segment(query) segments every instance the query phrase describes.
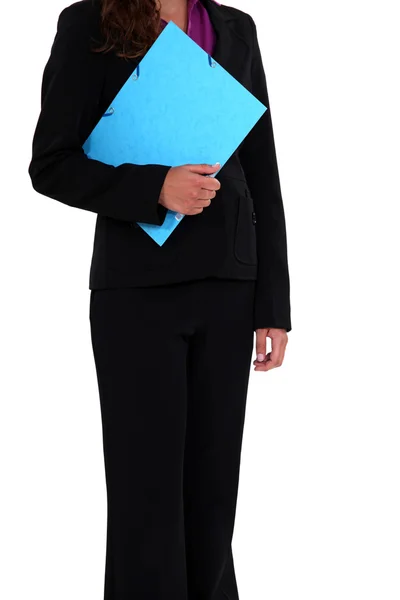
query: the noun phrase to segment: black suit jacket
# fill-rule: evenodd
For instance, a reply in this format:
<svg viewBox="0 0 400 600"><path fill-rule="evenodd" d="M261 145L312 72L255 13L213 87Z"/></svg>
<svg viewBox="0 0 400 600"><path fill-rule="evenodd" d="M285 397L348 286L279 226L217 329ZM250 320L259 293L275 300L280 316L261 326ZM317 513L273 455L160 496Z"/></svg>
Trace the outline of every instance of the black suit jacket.
<svg viewBox="0 0 400 600"><path fill-rule="evenodd" d="M34 134L29 172L34 189L39 193L69 205L97 213L89 287L95 289L110 287L155 285L213 276L225 278L256 279L256 292L254 310L254 329L265 327L291 329L286 230L266 83L254 19L244 11L203 0L217 35L217 45L212 57L269 108L217 175L221 187L212 203L200 215L186 216L162 247L158 246L135 222L162 224L167 210L157 201L170 165L145 165L125 164L115 167L87 158L81 146L140 60L119 59L114 53L100 54L89 51L92 43L101 41L99 0L81 0L65 8L59 16L57 30L48 61L44 68L41 95L41 110Z"/></svg>

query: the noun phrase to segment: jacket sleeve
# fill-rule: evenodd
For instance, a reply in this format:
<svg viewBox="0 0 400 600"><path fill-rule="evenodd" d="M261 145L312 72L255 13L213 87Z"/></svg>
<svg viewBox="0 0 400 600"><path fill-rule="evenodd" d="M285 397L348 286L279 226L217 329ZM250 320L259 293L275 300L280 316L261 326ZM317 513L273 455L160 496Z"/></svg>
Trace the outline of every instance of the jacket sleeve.
<svg viewBox="0 0 400 600"><path fill-rule="evenodd" d="M167 210L158 200L166 175L171 167L157 164L139 165L128 163L115 167L87 157L82 146L99 118L98 107L104 76L104 56L90 51L91 33L87 15L76 11L76 6L65 8L59 15L56 33L48 61L44 68L41 93L41 109L33 138L31 160L28 170L34 189L39 193L71 206L94 212L104 216L127 221L138 221L158 225L163 223Z"/></svg>
<svg viewBox="0 0 400 600"><path fill-rule="evenodd" d="M254 312L254 329L263 328L281 328L291 331L290 286L288 268L287 247L285 217L282 199L266 80L257 34L256 24L249 14L253 33L252 88L252 93L268 108L244 140L239 150L239 156L254 203L256 215L256 227L258 266Z"/></svg>

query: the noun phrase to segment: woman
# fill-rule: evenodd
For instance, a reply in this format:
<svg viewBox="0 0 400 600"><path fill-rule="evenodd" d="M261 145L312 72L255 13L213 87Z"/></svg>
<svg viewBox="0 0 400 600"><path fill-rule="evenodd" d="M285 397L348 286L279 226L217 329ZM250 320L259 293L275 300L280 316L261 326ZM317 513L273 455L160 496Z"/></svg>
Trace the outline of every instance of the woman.
<svg viewBox="0 0 400 600"><path fill-rule="evenodd" d="M198 600L238 600L231 546L235 514L245 408L254 337L256 331L256 372L281 366L291 325L285 222L264 71L254 21L247 13L206 0L163 0L160 7L155 0L81 0L64 9L59 16L57 31L43 75L41 110L33 140L33 152L29 171L35 191L66 204L97 213L90 281L90 323L101 405L108 511L105 599ZM171 19L269 108L215 178L210 177L220 166L191 164L179 166L126 164L115 167L87 158L81 148L84 141L167 22ZM187 215L161 248L136 223L162 224L168 208ZM266 353L266 337L272 340L272 352Z"/></svg>

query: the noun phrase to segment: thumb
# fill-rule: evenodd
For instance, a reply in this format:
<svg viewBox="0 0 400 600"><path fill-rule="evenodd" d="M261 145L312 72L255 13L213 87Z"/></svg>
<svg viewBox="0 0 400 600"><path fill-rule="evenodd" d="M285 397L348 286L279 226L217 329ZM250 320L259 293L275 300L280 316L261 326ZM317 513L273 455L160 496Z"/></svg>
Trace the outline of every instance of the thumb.
<svg viewBox="0 0 400 600"><path fill-rule="evenodd" d="M266 352L266 335L265 330L258 330L256 333L256 345L257 361L261 362L265 360Z"/></svg>
<svg viewBox="0 0 400 600"><path fill-rule="evenodd" d="M203 174L209 174L213 173L219 169L220 167L220 163L218 162L213 165L205 164L191 164L185 165L188 170L194 173Z"/></svg>

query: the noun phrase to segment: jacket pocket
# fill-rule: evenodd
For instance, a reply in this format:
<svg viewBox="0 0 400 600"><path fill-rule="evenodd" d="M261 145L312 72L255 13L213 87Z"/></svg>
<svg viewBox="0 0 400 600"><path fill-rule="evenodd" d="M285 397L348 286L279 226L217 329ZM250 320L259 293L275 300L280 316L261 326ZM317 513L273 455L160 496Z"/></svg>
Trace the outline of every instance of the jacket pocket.
<svg viewBox="0 0 400 600"><path fill-rule="evenodd" d="M256 217L253 201L246 186L245 190L237 195L237 210L234 249L234 253L237 260L242 263L252 265L257 265L256 227L255 229Z"/></svg>

